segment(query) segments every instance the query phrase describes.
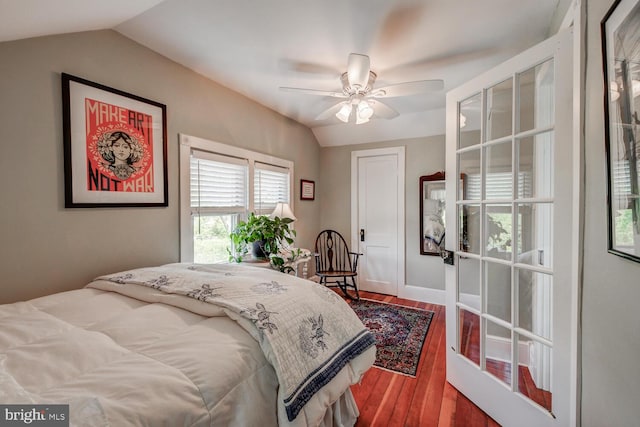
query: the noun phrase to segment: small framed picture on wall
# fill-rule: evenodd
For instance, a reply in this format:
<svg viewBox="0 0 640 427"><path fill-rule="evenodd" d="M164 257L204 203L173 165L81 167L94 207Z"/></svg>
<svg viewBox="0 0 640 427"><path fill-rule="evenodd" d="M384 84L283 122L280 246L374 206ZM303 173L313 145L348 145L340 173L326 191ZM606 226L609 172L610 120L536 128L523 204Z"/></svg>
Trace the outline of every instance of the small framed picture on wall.
<svg viewBox="0 0 640 427"><path fill-rule="evenodd" d="M302 179L301 182L300 193L301 197L300 195L301 200L314 200L315 198L315 182L310 180L306 180Z"/></svg>

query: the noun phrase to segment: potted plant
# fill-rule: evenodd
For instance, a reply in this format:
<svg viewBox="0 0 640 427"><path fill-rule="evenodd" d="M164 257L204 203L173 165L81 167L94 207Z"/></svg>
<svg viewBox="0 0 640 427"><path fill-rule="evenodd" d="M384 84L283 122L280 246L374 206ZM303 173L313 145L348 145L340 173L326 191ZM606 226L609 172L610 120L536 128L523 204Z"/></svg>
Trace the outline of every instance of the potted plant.
<svg viewBox="0 0 640 427"><path fill-rule="evenodd" d="M296 234L295 230L289 228L289 224L294 221L289 218L270 217L262 215L258 216L251 212L249 218L245 221L240 221L236 228L231 232L230 236L235 252L230 251L230 261L241 262L251 247L254 258L269 260L269 255L277 253L279 248L285 243L289 244L293 243L293 238Z"/></svg>

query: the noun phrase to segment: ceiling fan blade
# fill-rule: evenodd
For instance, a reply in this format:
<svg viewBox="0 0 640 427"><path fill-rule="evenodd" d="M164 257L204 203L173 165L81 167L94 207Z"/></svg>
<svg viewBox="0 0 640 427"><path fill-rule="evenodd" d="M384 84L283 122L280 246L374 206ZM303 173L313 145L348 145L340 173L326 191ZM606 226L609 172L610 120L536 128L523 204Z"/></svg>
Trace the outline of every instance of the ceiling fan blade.
<svg viewBox="0 0 640 427"><path fill-rule="evenodd" d="M279 69L286 71L292 71L298 73L337 77L341 75L342 71L340 68L336 68L332 66L328 66L323 64L309 62L299 61L291 59L280 59L278 62Z"/></svg>
<svg viewBox="0 0 640 427"><path fill-rule="evenodd" d="M418 81L408 82L391 85L376 89L372 91L371 96L377 98L382 98L404 96L412 95L429 92L439 91L443 90L444 86L443 80L422 80Z"/></svg>
<svg viewBox="0 0 640 427"><path fill-rule="evenodd" d="M352 88L357 90L366 88L369 79L370 65L370 60L368 56L360 54L352 53L348 57L347 76L349 84Z"/></svg>
<svg viewBox="0 0 640 427"><path fill-rule="evenodd" d="M374 115L381 118L387 119L391 119L396 117L400 114L396 110L381 102L377 100L372 99L368 99L367 101L374 111Z"/></svg>
<svg viewBox="0 0 640 427"><path fill-rule="evenodd" d="M317 116L316 116L315 120L326 120L330 118L336 114L342 107L344 105L350 102L348 101L344 101L336 104L322 112Z"/></svg>
<svg viewBox="0 0 640 427"><path fill-rule="evenodd" d="M310 89L303 88L285 87L278 88L283 91L299 93L314 95L322 96L326 96L338 98L348 98L348 96L341 92L326 91Z"/></svg>

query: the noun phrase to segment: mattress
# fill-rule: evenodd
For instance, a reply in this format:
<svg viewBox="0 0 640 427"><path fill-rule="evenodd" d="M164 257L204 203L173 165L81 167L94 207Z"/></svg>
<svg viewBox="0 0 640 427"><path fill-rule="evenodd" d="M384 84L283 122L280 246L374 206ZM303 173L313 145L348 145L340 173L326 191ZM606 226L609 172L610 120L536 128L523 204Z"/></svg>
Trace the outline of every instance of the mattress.
<svg viewBox="0 0 640 427"><path fill-rule="evenodd" d="M375 360L375 347L367 348L337 371L308 400L292 420L287 417L282 397L279 372L274 369L272 355L266 353L259 333L247 329L240 318L225 308L198 298L191 298L149 286L129 286L122 290L112 281L102 279L94 282L87 288L51 295L29 301L0 306L0 402L26 404L70 404L70 425L87 426L271 426L279 425L296 426L353 425L359 413L348 387L358 381ZM248 266L252 275L267 276L267 284L279 279L288 286L320 286L292 276Z"/></svg>

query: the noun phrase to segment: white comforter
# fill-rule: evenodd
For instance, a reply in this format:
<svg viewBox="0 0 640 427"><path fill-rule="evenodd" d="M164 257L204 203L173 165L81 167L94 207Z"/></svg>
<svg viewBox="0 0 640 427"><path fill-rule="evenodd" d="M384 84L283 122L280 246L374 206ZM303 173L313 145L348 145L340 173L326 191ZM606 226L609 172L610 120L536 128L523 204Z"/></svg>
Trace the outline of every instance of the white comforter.
<svg viewBox="0 0 640 427"><path fill-rule="evenodd" d="M375 349L371 348L348 364L306 404L295 419L289 423L278 397L278 380L273 368L264 356L256 340L218 307L180 295L167 294L152 288L132 285L123 294L97 289L85 289L56 294L22 303L0 306L0 403L69 403L71 425L90 426L164 425L169 426L269 426L273 425L310 426L354 423L357 411L348 387L359 380L375 359ZM195 305L197 309L184 309Z"/></svg>

